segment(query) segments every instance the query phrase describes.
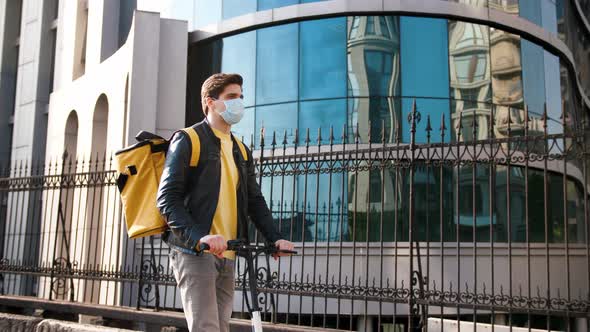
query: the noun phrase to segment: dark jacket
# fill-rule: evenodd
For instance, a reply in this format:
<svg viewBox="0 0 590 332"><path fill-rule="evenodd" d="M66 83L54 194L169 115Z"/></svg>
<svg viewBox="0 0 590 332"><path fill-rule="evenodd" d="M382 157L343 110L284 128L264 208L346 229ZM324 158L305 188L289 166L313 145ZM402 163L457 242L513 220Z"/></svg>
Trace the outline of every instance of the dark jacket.
<svg viewBox="0 0 590 332"><path fill-rule="evenodd" d="M220 158L221 142L215 135L206 120L192 126L197 132L200 142L200 157L197 167L190 167L191 152L192 148L189 136L182 131L177 132L171 140L159 186L157 197L157 206L168 223L169 229L164 232L163 239L169 246L187 253L198 254L195 247L200 239L209 234L218 202L220 188L221 166ZM239 174L237 193L238 238L248 240L248 228L249 218L267 240L274 243L282 237L275 227L271 213L261 192L259 185L256 181L255 168L251 152L246 146L247 161L243 156L233 135L233 154Z"/></svg>

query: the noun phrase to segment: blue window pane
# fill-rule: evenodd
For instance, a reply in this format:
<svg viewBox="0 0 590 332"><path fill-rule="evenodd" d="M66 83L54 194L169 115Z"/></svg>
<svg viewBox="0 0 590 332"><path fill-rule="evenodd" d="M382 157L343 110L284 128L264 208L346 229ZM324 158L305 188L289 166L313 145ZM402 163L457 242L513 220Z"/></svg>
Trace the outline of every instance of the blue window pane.
<svg viewBox="0 0 590 332"><path fill-rule="evenodd" d="M391 38L390 28L388 26L385 17L379 17L380 27L380 34L382 35L386 38Z"/></svg>
<svg viewBox="0 0 590 332"><path fill-rule="evenodd" d="M222 68L222 72L229 73L238 73L244 78L243 86L244 102L246 107L251 106L255 104L256 54L256 32L250 32L224 38L223 41Z"/></svg>
<svg viewBox="0 0 590 332"><path fill-rule="evenodd" d="M400 22L402 34L401 39L402 92L402 96L417 96L449 98L449 81L448 62L447 21L440 19L405 17L401 17Z"/></svg>
<svg viewBox="0 0 590 332"><path fill-rule="evenodd" d="M300 32L300 50L301 54L300 75L300 99L310 99L340 97L346 97L346 17L311 21L301 23Z"/></svg>
<svg viewBox="0 0 590 332"><path fill-rule="evenodd" d="M349 40L347 49L348 91L348 97L371 96L398 96L400 91L399 17L391 16L384 17L390 38L383 36L368 38L366 30L362 27L374 26L375 17L357 16L358 17L348 17Z"/></svg>
<svg viewBox="0 0 590 332"><path fill-rule="evenodd" d="M521 46L522 58L526 60L522 63L523 75L523 82L525 103L528 107L529 112L531 115L538 114L542 114L545 101L545 77L543 67L544 69L544 61L543 48L528 41L523 39L521 42Z"/></svg>
<svg viewBox="0 0 590 332"><path fill-rule="evenodd" d="M297 196L295 177L291 175L278 174L271 177L263 177L261 183L261 190L272 213L275 224L284 238L292 241L299 238L301 224L297 219L297 202L293 200L293 195ZM288 170L291 169L287 166L283 166Z"/></svg>
<svg viewBox="0 0 590 332"><path fill-rule="evenodd" d="M444 132L444 142L449 142L451 137L450 125L451 121L450 114L450 107L448 99L444 99L402 98L402 112L401 119L406 121L401 131L402 135L402 142L410 142L411 138L410 125L407 121L409 113L411 113L414 100L416 101L416 108L419 113L421 118L419 122L416 122L416 126L415 143L426 143L428 140L427 121L430 116L430 125L432 129L430 132L430 142L434 143L441 142L442 134L440 129L443 116L446 128Z"/></svg>
<svg viewBox="0 0 590 332"><path fill-rule="evenodd" d="M357 37L358 33L359 26L361 17L357 16L356 16L352 18L351 28L349 34L349 39L354 39Z"/></svg>
<svg viewBox="0 0 590 332"><path fill-rule="evenodd" d="M495 115L495 136L501 138L510 135L509 128L510 123L515 123L520 126L524 126L524 99L522 75L521 37L498 29L490 29L491 61L491 68L493 99L495 106L494 117Z"/></svg>
<svg viewBox="0 0 590 332"><path fill-rule="evenodd" d="M255 126L255 109L252 107L246 108L244 116L241 121L237 124L232 126L231 129L233 135L242 140L245 145L250 146L252 142L254 136Z"/></svg>
<svg viewBox="0 0 590 332"><path fill-rule="evenodd" d="M326 0L301 0L301 3L310 3L315 2L328 1Z"/></svg>
<svg viewBox="0 0 590 332"><path fill-rule="evenodd" d="M194 23L194 28L199 28L211 24L215 23L221 20L222 14L222 0L196 0L194 11L195 22Z"/></svg>
<svg viewBox="0 0 590 332"><path fill-rule="evenodd" d="M369 91L371 95L385 96L389 96L389 83L393 75L393 64L394 58L392 54L388 52L369 50L365 50L365 62Z"/></svg>
<svg viewBox="0 0 590 332"><path fill-rule="evenodd" d="M295 125L297 122L297 103L288 103L266 106L260 106L256 108L256 123L255 144L258 148L260 141L260 130L264 127L265 146L269 146L272 142L273 132L276 132L277 143L282 143L285 131L286 132L289 145L291 145L294 140L295 130Z"/></svg>
<svg viewBox="0 0 590 332"><path fill-rule="evenodd" d="M282 7L291 5L296 4L298 4L299 0L258 0L258 10L264 10Z"/></svg>
<svg viewBox="0 0 590 332"><path fill-rule="evenodd" d="M318 128L321 128L322 144L329 144L330 130L332 126L334 133L334 143L337 144L341 142L342 131L346 122L346 99L339 99L337 100L328 100L303 102L300 104L299 119L299 129L301 134L299 138L299 144L304 144L306 130L309 129L310 133L310 144L317 144L318 136Z"/></svg>
<svg viewBox="0 0 590 332"><path fill-rule="evenodd" d="M366 27L365 31L366 35L374 35L375 33L375 27L374 23L375 17L371 16L369 18L368 16L366 23Z"/></svg>
<svg viewBox="0 0 590 332"><path fill-rule="evenodd" d="M223 19L227 19L238 16L250 13L256 12L257 4L256 0L223 0Z"/></svg>
<svg viewBox="0 0 590 332"><path fill-rule="evenodd" d="M384 138L387 143L394 143L398 137L396 128L402 131L407 130L406 125L408 123L401 118L401 100L397 97L371 97L369 98L349 98L347 108L348 133L347 142L351 143L355 141L355 134L358 132L360 143L366 143L370 142L379 143Z"/></svg>
<svg viewBox="0 0 590 332"><path fill-rule="evenodd" d="M542 25L541 4L539 0L520 0L520 16L538 25Z"/></svg>
<svg viewBox="0 0 590 332"><path fill-rule="evenodd" d="M451 106L451 121L446 123L447 133L451 135L451 140L457 140L468 141L473 138L473 130L471 126L474 116L477 116L476 120L478 125L477 138L486 138L489 131L491 112L492 90L491 84L492 80L490 66L491 62L490 55L490 45L489 30L487 26L457 21L449 21L448 27L449 33L449 66ZM456 131L459 119L463 114L463 129L460 133ZM449 141L445 134L445 141Z"/></svg>
<svg viewBox="0 0 590 332"><path fill-rule="evenodd" d="M304 241L335 241L341 239L341 232L343 240L348 238L348 228L346 211L343 211L342 203L346 197L346 175L341 173L325 174L318 175L311 173L307 175L301 175L297 177L298 206L298 214L302 217L301 224L305 225L305 229L300 229L298 237L305 237ZM310 167L313 169L318 169L316 165Z"/></svg>
<svg viewBox="0 0 590 332"><path fill-rule="evenodd" d="M545 79L545 89L548 117L549 119L547 125L548 129L547 129L550 134L558 133L562 132L561 110L562 106L562 83L560 69L560 62L558 57L546 51L543 50Z"/></svg>
<svg viewBox="0 0 590 332"><path fill-rule="evenodd" d="M543 28L557 35L557 11L556 4L554 0L540 0L541 4L542 24Z"/></svg>
<svg viewBox="0 0 590 332"><path fill-rule="evenodd" d="M258 59L257 74L256 101L258 105L289 101L297 101L298 95L298 23L278 26L258 30L257 35L258 40L257 45L257 55Z"/></svg>

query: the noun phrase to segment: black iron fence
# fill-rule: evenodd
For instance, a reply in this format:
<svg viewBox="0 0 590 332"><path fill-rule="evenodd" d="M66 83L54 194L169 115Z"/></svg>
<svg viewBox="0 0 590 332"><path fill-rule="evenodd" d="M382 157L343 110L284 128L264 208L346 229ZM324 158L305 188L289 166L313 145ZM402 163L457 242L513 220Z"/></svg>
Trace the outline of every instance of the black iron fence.
<svg viewBox="0 0 590 332"><path fill-rule="evenodd" d="M588 134L586 121L563 116L560 125L551 127L546 113L531 117L526 110L492 109L489 113L463 112L449 119L436 120L439 128L433 128L431 117L421 118L415 106L406 118L375 126L320 130L314 133L262 133L260 144L254 148L260 184L282 235L297 244L299 255L275 261L266 257L259 259L258 277L265 320L281 323L330 327L349 330L373 328L380 331L414 330L467 321L550 330L572 330L588 323L590 299L590 260L588 198ZM78 160L67 156L41 164L17 163L1 171L0 196L2 294L8 294L158 310L181 310L180 300L168 261L169 249L158 236L128 241L112 158L101 156ZM246 311L241 295L243 280L236 278L235 315ZM238 273L243 273L243 262L238 259ZM254 241L263 240L252 231Z"/></svg>

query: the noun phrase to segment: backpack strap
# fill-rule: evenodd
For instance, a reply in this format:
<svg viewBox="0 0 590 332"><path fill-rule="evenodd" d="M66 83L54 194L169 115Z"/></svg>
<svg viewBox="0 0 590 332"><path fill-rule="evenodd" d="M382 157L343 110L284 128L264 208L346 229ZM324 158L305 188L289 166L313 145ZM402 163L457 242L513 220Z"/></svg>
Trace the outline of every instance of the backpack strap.
<svg viewBox="0 0 590 332"><path fill-rule="evenodd" d="M235 138L235 142L236 142L240 151L242 155L244 160L247 161L248 161L248 157L245 146L244 145L239 139Z"/></svg>
<svg viewBox="0 0 590 332"><path fill-rule="evenodd" d="M191 127L187 127L187 128L180 129L183 131L189 136L191 143L192 148L191 151L190 167L196 167L198 164L200 156L200 139L195 129Z"/></svg>

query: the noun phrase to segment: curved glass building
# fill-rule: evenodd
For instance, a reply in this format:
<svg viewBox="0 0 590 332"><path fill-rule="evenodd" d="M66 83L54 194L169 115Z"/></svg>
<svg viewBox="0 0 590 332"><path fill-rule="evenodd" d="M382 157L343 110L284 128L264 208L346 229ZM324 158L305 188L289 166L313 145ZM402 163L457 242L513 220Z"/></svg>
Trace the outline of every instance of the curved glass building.
<svg viewBox="0 0 590 332"><path fill-rule="evenodd" d="M529 133L542 134L546 124L548 134L563 132L563 125L574 126L587 116L590 108L590 26L582 8L587 8L586 1L548 0L499 0L431 1L432 7L424 8L416 4L392 1L392 10L388 10L386 1L381 15L373 15L380 2L321 1L312 7L305 1L223 1L195 1L194 6L200 14L192 17L193 26L219 32L209 33L199 30L191 33L186 124L195 123L202 115L199 95L201 82L213 72L238 72L245 78L244 91L247 115L233 130L249 144L259 146L261 129L266 133L266 145L270 144L275 131L279 146L286 135L288 145L305 145L307 129L311 146L318 144L318 127L322 132L320 144L328 144L330 127L334 132L332 143L353 142L357 133L362 143L409 143L410 133L407 117L414 101L423 119L430 117L432 132L430 142L467 141L489 137L492 118L494 138L505 136L510 121L512 135L523 134L525 106L529 115ZM376 200L381 186L395 186L395 180L375 174L365 174ZM427 142L426 131L418 129L415 142ZM489 206L483 204L478 210L482 217L490 215ZM514 228L525 216L516 210L513 220ZM489 192L487 180L478 181L482 192ZM345 202L348 193L331 193ZM470 221L471 207L466 205L464 217ZM327 193L318 203L322 206L329 204ZM447 129L442 136L439 131L443 120ZM477 131L470 130L475 117ZM562 115L563 110L568 113L564 123ZM542 119L546 108L547 120Z"/></svg>
<svg viewBox="0 0 590 332"><path fill-rule="evenodd" d="M261 140L266 149L276 148L297 156L311 146L390 146L410 144L443 144L530 135L547 136L580 130L590 115L590 2L586 0L532 0L380 1L333 0L329 1L215 0L194 0L190 10L180 10L172 0L169 10L190 21L186 124L201 120L200 87L205 78L215 72L235 72L243 75L246 117L232 130L261 155ZM392 268L392 263L383 263L383 256L404 258L396 249L411 240L440 244L439 249L447 243L476 248L483 244L523 250L537 244L542 248L582 247L588 243L584 166L572 158L563 166L551 165L544 167L496 163L442 167L434 172L427 167L416 167L410 179L408 172L396 168L312 175L297 172L261 181L267 199L284 234L300 244L343 242L353 245L360 241L395 249L395 253L381 254L381 268ZM512 290L525 283L534 288L544 282L515 274L514 265L530 266L537 257L526 254L529 264L503 251L498 261L509 260L511 278L498 283ZM565 289L566 282L557 277L561 266L547 264L554 292ZM470 275L477 280L466 287L485 288L486 272L475 271ZM421 119L414 135L409 121L414 105ZM450 270L430 277L448 280L458 280ZM355 278L354 264L370 264L351 255L352 274ZM316 263L305 266L301 272L315 275ZM431 257L431 264L443 265L445 258ZM415 206L414 216L409 217L409 203ZM588 291L588 284L581 282L575 286ZM456 271L475 269L467 263ZM416 220L411 233L409 219ZM533 146L538 152L542 154L543 146Z"/></svg>

